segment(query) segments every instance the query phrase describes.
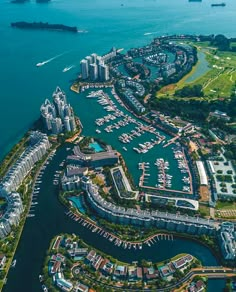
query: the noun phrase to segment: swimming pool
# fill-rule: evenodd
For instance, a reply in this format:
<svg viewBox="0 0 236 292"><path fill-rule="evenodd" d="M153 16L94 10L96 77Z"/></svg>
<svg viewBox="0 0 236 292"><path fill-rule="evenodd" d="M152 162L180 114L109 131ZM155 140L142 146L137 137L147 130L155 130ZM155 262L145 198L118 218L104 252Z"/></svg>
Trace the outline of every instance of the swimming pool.
<svg viewBox="0 0 236 292"><path fill-rule="evenodd" d="M95 151L96 152L100 152L105 150L96 142L94 142L89 144L89 148L93 148Z"/></svg>
<svg viewBox="0 0 236 292"><path fill-rule="evenodd" d="M82 204L81 199L80 197L73 196L68 198L72 203L74 206L75 207L83 214L87 213L86 212Z"/></svg>

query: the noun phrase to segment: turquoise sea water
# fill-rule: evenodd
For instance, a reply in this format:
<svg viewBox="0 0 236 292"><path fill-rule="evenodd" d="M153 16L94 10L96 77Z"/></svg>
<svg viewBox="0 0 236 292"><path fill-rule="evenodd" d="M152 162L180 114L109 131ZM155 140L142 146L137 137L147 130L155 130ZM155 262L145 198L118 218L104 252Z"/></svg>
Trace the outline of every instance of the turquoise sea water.
<svg viewBox="0 0 236 292"><path fill-rule="evenodd" d="M92 109L80 97L69 90L70 82L77 77L79 69L78 65L81 58L93 52L103 54L113 46L126 49L148 43L153 37L164 34L185 33L201 34L222 33L228 36L236 36L236 20L235 16L236 4L235 0L225 0L226 7L211 8L212 0L204 0L200 2L189 2L185 0L171 0L167 1L159 0L79 0L54 0L50 3L45 5L36 4L34 0L23 5L11 4L9 0L0 0L0 34L1 38L0 57L0 159L5 155L39 115L39 108L44 99L51 96L53 90L58 85L66 92L70 101L79 115L83 112L90 116L94 115ZM24 291L37 291L35 284L39 285L37 279L43 259L44 253L52 236L61 231L74 232L75 228L55 228L55 226L62 226L67 218L62 218L63 208L50 201L55 195L52 189L49 197L47 188L43 195L48 198L41 202L43 206L40 210L36 222L28 221L17 253L19 269L12 270L6 291L17 291L18 283L24 280L21 287L27 286ZM76 26L80 29L88 30L87 34L75 34L67 32L20 30L10 28L10 22L21 21L47 21L51 23L62 23L68 25ZM64 55L39 68L34 65L46 60L64 52ZM215 283L207 291L223 291L218 282L210 282ZM77 66L66 73L61 72L64 68L72 64ZM43 217L46 213L55 215L55 220L50 220L47 216ZM29 279L30 284L26 284L27 278L33 270L33 280ZM180 244L172 249L174 254L181 250L177 250ZM28 251L36 249L32 256L28 256ZM164 257L164 246L159 247ZM95 241L91 236L90 243ZM33 246L36 241L38 247ZM192 245L194 251L197 246ZM119 249L118 254L123 255ZM190 246L187 242L186 248ZM83 234L83 230L78 231ZM144 253L148 255L148 250Z"/></svg>
<svg viewBox="0 0 236 292"><path fill-rule="evenodd" d="M0 0L0 34L1 38L0 53L0 98L1 102L0 129L1 136L0 143L0 159L39 115L39 106L46 97L50 97L55 87L59 85L66 91L72 104L79 102L69 90L70 82L76 77L79 70L77 66L66 73L62 73L63 68L72 64L78 65L81 58L93 52L101 54L105 52L113 46L126 49L145 44L158 35L178 33L200 33L204 34L217 33L223 33L229 36L236 36L236 20L235 16L236 4L235 0L226 0L226 7L212 8L210 5L212 1L208 0L196 3L185 0L172 1L152 0L131 0L127 1L117 0L110 1L106 0L53 0L50 4L40 5L32 1L23 5L11 4L9 0ZM75 25L79 28L88 30L88 34L76 34L64 32L20 30L11 28L9 23L22 20L29 21L47 21L51 23L61 23L69 25ZM68 53L42 67L38 68L34 65L64 52ZM148 32L152 34L143 35Z"/></svg>

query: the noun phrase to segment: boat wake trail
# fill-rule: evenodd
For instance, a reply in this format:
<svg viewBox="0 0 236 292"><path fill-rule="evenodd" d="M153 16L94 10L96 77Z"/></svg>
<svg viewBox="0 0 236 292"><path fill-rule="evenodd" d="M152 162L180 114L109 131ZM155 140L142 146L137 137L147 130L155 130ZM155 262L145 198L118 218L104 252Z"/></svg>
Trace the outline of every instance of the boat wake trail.
<svg viewBox="0 0 236 292"><path fill-rule="evenodd" d="M159 32L148 32L144 33L144 35L150 35L158 33Z"/></svg>
<svg viewBox="0 0 236 292"><path fill-rule="evenodd" d="M36 64L37 67L39 67L51 62L52 61L70 52L71 51L68 51L64 52L53 57L49 59L42 62Z"/></svg>
<svg viewBox="0 0 236 292"><path fill-rule="evenodd" d="M71 65L67 67L65 67L62 71L62 72L66 72L70 70L75 67L77 67L75 65Z"/></svg>

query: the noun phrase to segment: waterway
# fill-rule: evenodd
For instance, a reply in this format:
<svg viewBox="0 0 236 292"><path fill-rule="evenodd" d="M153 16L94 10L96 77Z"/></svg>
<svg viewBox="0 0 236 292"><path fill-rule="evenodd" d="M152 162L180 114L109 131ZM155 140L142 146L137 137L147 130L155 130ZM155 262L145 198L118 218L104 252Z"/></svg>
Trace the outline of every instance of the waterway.
<svg viewBox="0 0 236 292"><path fill-rule="evenodd" d="M122 261L130 262L143 259L150 260L154 262L163 260L171 257L179 253L189 253L197 257L205 265L216 265L217 261L208 248L198 243L183 239L176 238L172 241L159 241L150 247L144 245L142 250L137 250L133 249L127 250L116 246L109 241L69 218L65 214L65 208L59 202L57 197L58 189L52 182L54 178L55 171L59 169L59 165L69 152L65 150L68 146L60 148L50 163L45 170L42 179L38 196L38 204L34 208L35 217L27 218L25 226L16 254L17 263L14 269L10 269L8 279L4 291L9 292L21 291L30 292L34 292L41 291L38 275L40 274L46 251L52 238L56 235L64 232L78 234L84 241Z"/></svg>
<svg viewBox="0 0 236 292"><path fill-rule="evenodd" d="M182 178L187 175L181 173L176 159L174 159L173 144L164 148L162 143L156 145L146 153L137 154L133 149L134 146L140 148L139 144L147 141L151 142L151 139L157 139L154 134L149 133L145 133L138 137L134 137L130 143L124 144L119 141L118 137L124 133L131 133L131 130L134 130L137 125L132 123L126 126L115 129L111 132L108 133L104 130L108 125L116 123L124 118L119 118L103 125L99 127L95 125L95 120L109 114L114 112L108 112L97 102L97 98L85 98L92 90L88 90L76 96L78 103L75 103L74 109L80 118L83 125L83 135L88 136L93 136L101 139L112 146L115 149L122 153L130 173L131 173L134 180L135 185L138 186L139 179L142 173L140 169L138 169L138 163L143 162L150 162L149 168L145 171L150 175L145 178L145 185L156 187L154 186L158 183L157 179L158 175L158 170L155 164L157 158L163 158L169 162L170 171L165 171L173 176L171 180L172 185L171 189L173 189L181 191L183 187L183 183ZM105 90L116 105L118 109L135 119L125 108L120 106L112 97L111 90L107 89ZM158 129L161 136L165 137L165 144L172 137ZM89 112L82 110L87 107L93 112L93 115L88 115ZM102 133L97 133L94 129L98 128ZM127 151L123 150L123 146L126 146ZM192 198L191 194L186 197Z"/></svg>
<svg viewBox="0 0 236 292"><path fill-rule="evenodd" d="M86 0L59 0L43 5L37 4L33 1L20 5L11 4L9 0L1 0L0 5L0 32L1 36L0 57L1 61L0 72L0 99L1 103L0 112L0 159L8 152L39 115L39 107L46 97L50 97L53 91L57 85L61 86L66 92L71 103L89 116L94 114L87 102L81 102L82 98L71 92L69 88L71 81L75 79L79 71L79 61L85 56L94 52L101 54L105 53L113 46L128 49L132 47L148 44L154 36L178 33L183 34L187 33L200 34L222 33L228 36L235 36L236 18L235 19L236 2L232 0L226 0L226 7L211 8L211 0L199 2L189 2L185 0L172 1L152 0L131 0L127 1L115 0L111 1L105 0L96 1ZM110 245L100 238L72 222L64 214L64 209L58 203L56 197L56 187L52 183L53 177L48 174L58 167L57 163L61 160L62 153L58 153L54 161L45 172L49 177L44 176L44 183L41 188L39 203L35 208L36 217L28 218L17 253L17 263L16 268L11 270L6 288L6 292L25 291L38 291L39 287L37 278L45 251L52 236L62 231L78 233L92 244L97 243L102 248L106 247L121 257L127 254L123 251ZM88 30L87 34L74 34L65 32L20 30L11 28L9 23L22 20L27 21L42 21L54 23L61 23ZM155 255L170 256L169 252L178 253L178 247L165 245L149 249L151 253L144 249L141 254L146 258ZM47 60L63 52L64 55L39 68L35 66L38 62ZM186 250L194 251L195 245L185 242ZM63 74L62 69L72 64L77 66ZM202 254L211 260L212 256L204 248ZM213 291L217 291L218 283ZM125 159L130 158L126 153ZM178 246L184 247L182 243Z"/></svg>
<svg viewBox="0 0 236 292"><path fill-rule="evenodd" d="M70 81L75 79L78 73L80 60L87 55L96 52L101 55L114 46L127 49L133 47L147 44L154 36L178 33L182 34L186 33L201 34L221 33L230 36L235 36L236 17L235 19L236 2L232 0L226 0L226 7L211 7L212 0L205 0L201 2L189 2L185 0L172 1L152 0L131 0L127 1L115 0L111 1L107 0L94 1L88 0L52 0L50 4L41 5L31 1L21 5L13 4L8 0L0 0L0 33L1 37L0 56L1 61L0 72L0 98L1 102L0 129L1 136L0 143L0 159L4 156L35 120L39 115L39 108L45 97L49 97L58 84L68 93L69 99L73 105L79 101L74 96L69 90ZM11 28L9 23L22 20L27 21L42 21L54 23L61 23L72 26L76 25L80 29L85 29L89 33L81 34L75 34L67 32L24 30ZM39 62L47 60L63 52L67 53L41 67L34 66ZM64 74L62 70L72 64L76 66Z"/></svg>
<svg viewBox="0 0 236 292"><path fill-rule="evenodd" d="M206 54L200 51L198 53L198 62L195 69L194 73L186 79L186 82L191 83L189 82L194 82L196 80L201 76L205 74L206 72L210 70L209 64L207 60L206 59Z"/></svg>

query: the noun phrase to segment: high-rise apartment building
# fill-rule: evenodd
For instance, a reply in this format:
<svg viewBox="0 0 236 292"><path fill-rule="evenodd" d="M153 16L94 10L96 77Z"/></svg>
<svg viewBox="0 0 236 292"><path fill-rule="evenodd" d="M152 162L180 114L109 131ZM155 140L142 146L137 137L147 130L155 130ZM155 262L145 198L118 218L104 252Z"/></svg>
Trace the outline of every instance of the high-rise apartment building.
<svg viewBox="0 0 236 292"><path fill-rule="evenodd" d="M40 108L42 120L43 120L46 130L51 133L55 135L59 134L64 131L66 132L75 131L76 129L76 125L73 110L71 106L67 103L67 99L65 94L58 86L52 95L53 99L53 103L51 103L47 98L44 103Z"/></svg>
<svg viewBox="0 0 236 292"><path fill-rule="evenodd" d="M88 78L89 76L89 65L87 60L83 59L80 63L80 64L82 79L84 79L84 80Z"/></svg>

